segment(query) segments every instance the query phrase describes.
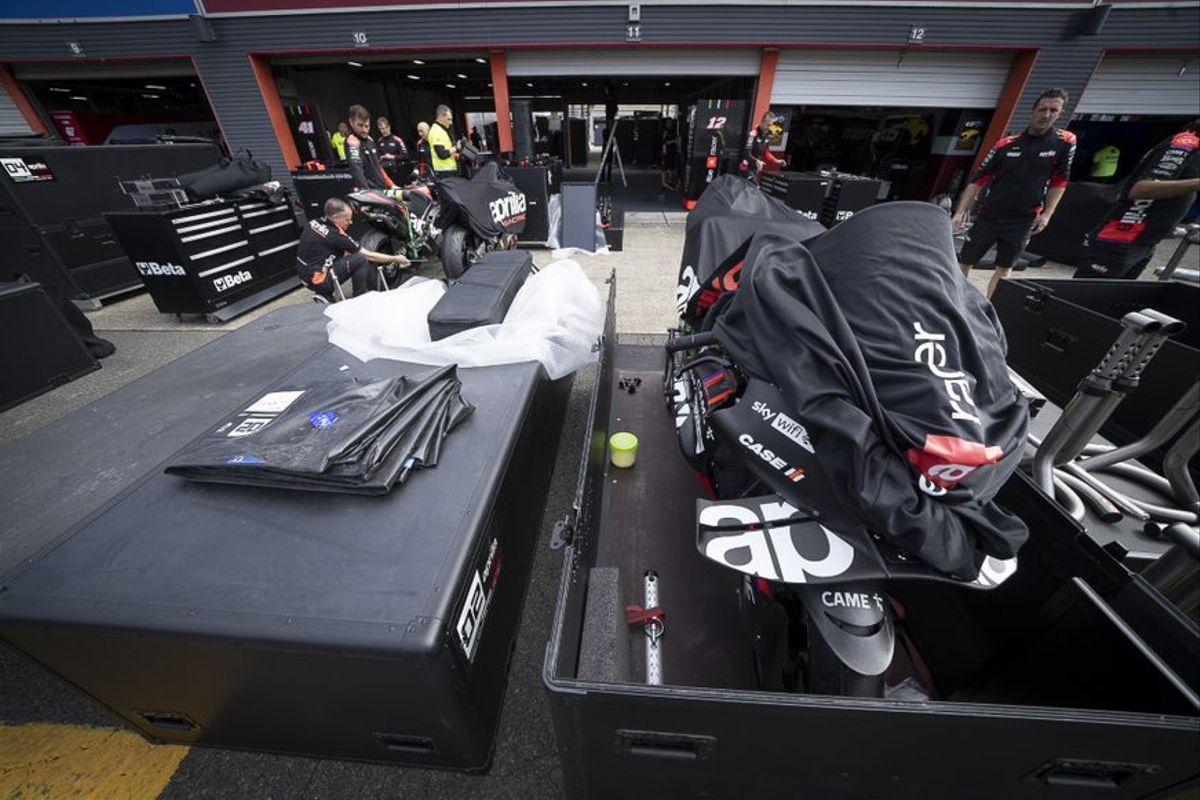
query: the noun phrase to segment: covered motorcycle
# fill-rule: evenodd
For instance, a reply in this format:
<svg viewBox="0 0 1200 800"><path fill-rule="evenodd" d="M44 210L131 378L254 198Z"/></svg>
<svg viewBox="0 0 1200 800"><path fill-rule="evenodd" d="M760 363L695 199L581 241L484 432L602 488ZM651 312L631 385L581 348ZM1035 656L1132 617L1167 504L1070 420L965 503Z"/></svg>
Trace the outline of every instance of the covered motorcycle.
<svg viewBox="0 0 1200 800"><path fill-rule="evenodd" d="M765 194L752 182L733 175L722 175L708 186L687 218L676 299L678 314L695 328L700 326L705 314L722 294L737 290L750 238L757 233L773 232L798 242L812 238L826 230L819 222L805 218L782 202Z"/></svg>
<svg viewBox="0 0 1200 800"><path fill-rule="evenodd" d="M845 530L866 529L947 574L971 580L987 556L1012 558L1029 534L1023 522L996 505L992 499L1019 463L1028 423L1028 406L1007 374L1005 337L990 303L964 279L956 263L948 216L930 203L900 202L869 208L805 245L778 234L757 234L748 249L741 287L715 324L716 339L748 380L738 401L712 413L712 424L744 447L766 482L789 503L818 511L827 525Z"/></svg>
<svg viewBox="0 0 1200 800"><path fill-rule="evenodd" d="M445 233L442 249L442 259L448 279L456 279L489 250L510 249L516 244L516 236L524 230L527 205L525 195L508 179L501 174L495 162L484 165L473 178L452 177L437 181L437 192L441 209L438 224Z"/></svg>

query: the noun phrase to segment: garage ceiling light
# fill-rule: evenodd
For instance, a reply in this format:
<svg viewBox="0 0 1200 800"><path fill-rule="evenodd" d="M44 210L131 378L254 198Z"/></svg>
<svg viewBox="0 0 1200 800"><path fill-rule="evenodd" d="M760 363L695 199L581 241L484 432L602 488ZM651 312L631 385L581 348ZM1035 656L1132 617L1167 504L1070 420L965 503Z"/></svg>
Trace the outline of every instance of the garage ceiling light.
<svg viewBox="0 0 1200 800"><path fill-rule="evenodd" d="M468 78L467 74L457 73L456 76L460 79L467 80Z"/></svg>
<svg viewBox="0 0 1200 800"><path fill-rule="evenodd" d="M533 83L529 82L527 82L526 86L531 88L535 85Z"/></svg>
<svg viewBox="0 0 1200 800"><path fill-rule="evenodd" d="M362 63L355 61L347 61L346 63L351 66L356 67L362 67L363 65Z"/></svg>
<svg viewBox="0 0 1200 800"><path fill-rule="evenodd" d="M161 85L157 85L147 84L143 87L147 89L154 90L165 91L168 87Z"/></svg>
<svg viewBox="0 0 1200 800"><path fill-rule="evenodd" d="M479 57L477 57L475 62L482 64L486 64L487 60L483 58Z"/></svg>
<svg viewBox="0 0 1200 800"><path fill-rule="evenodd" d="M664 83L665 88L666 87L668 87L672 84L669 82L670 81Z"/></svg>
<svg viewBox="0 0 1200 800"><path fill-rule="evenodd" d="M86 101L89 99L85 96L81 96L73 95L69 99L80 101Z"/></svg>
<svg viewBox="0 0 1200 800"><path fill-rule="evenodd" d="M143 93L142 96L149 99L159 99L160 95L156 94L147 93Z"/></svg>
<svg viewBox="0 0 1200 800"><path fill-rule="evenodd" d="M410 74L406 76L408 77L407 78L414 80L420 80L419 76Z"/></svg>
<svg viewBox="0 0 1200 800"><path fill-rule="evenodd" d="M49 91L64 93L69 93L73 90L67 88L57 87L49 87Z"/></svg>
<svg viewBox="0 0 1200 800"><path fill-rule="evenodd" d="M589 86L587 82L583 82L582 81L581 86L585 87Z"/></svg>
<svg viewBox="0 0 1200 800"><path fill-rule="evenodd" d="M418 59L414 59L413 58L412 63L418 65L425 65L426 62L422 60Z"/></svg>
<svg viewBox="0 0 1200 800"><path fill-rule="evenodd" d="M457 88L455 84L451 83L445 83L446 87L449 88L453 89Z"/></svg>

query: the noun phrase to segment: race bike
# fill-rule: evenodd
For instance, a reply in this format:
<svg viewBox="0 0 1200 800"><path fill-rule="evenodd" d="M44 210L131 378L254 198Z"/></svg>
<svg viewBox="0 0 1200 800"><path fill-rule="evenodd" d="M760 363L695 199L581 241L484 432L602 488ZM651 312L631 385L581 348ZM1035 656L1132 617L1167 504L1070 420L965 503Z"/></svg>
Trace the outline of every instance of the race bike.
<svg viewBox="0 0 1200 800"><path fill-rule="evenodd" d="M360 220L365 229L357 235L363 247L372 251L405 256L415 266L437 252L441 230L437 223L439 208L429 187L422 184L415 184L401 189L387 192L371 189L352 192L347 198L354 210L356 220Z"/></svg>
<svg viewBox="0 0 1200 800"><path fill-rule="evenodd" d="M453 177L439 180L436 185L439 207L438 226L444 231L441 246L441 256L446 278L455 281L489 251L513 249L517 243L517 235L523 231L526 218L526 197L514 184L500 173L498 165L493 162L485 165L471 178Z"/></svg>
<svg viewBox="0 0 1200 800"><path fill-rule="evenodd" d="M696 547L706 558L744 575L739 599L753 642L754 664L762 689L858 697L884 697L885 677L897 654L896 614L903 609L888 593L889 582L903 580L941 581L973 589L994 589L1016 572L1016 559L986 558L974 579L959 579L933 569L875 534L825 511L822 471L803 422L788 416L783 395L772 383L747 376L719 345L712 331L686 336L670 332L663 388L684 455L709 489L712 499L697 501ZM906 652L909 665L923 664L918 654Z"/></svg>

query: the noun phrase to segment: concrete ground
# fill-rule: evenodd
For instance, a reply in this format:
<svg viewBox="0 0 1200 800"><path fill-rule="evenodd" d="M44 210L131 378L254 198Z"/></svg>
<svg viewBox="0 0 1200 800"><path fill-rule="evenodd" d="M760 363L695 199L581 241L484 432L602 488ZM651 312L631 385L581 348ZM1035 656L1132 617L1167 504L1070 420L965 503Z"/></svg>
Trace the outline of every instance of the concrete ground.
<svg viewBox="0 0 1200 800"><path fill-rule="evenodd" d="M593 375L588 369L576 376L511 669L494 765L486 777L202 748L152 747L128 732L106 712L7 649L0 648L0 798L87 796L142 798L356 798L562 798L563 783L540 671L552 615L561 556L547 549L551 525L571 504ZM100 369L0 415L0 445L26 435L265 313L290 304L311 302L308 291L298 290L231 323L216 325L159 314L145 293L126 297L90 315L99 334L114 341L118 351ZM674 291L683 242L683 212L657 211L628 214L624 252L576 259L600 290L612 270L618 274L617 328L619 335L660 334L674 322ZM1068 277L1071 269L1054 266L1022 273L1029 277ZM991 272L976 270L970 280L983 288ZM1186 267L1200 268L1200 248L1192 248ZM1167 242L1153 266L1163 263L1175 246ZM550 253L535 250L535 263L548 264Z"/></svg>

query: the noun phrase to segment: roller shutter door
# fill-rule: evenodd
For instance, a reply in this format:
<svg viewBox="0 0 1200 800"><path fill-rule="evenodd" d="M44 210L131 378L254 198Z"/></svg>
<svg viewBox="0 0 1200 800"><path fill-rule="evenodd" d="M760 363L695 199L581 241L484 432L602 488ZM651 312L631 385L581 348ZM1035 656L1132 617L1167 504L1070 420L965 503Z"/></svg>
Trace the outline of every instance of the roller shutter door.
<svg viewBox="0 0 1200 800"><path fill-rule="evenodd" d="M93 62L75 63L42 63L20 64L14 66L14 75L20 80L75 80L98 79L149 79L165 77L189 77L197 74L189 57L168 59L104 63Z"/></svg>
<svg viewBox="0 0 1200 800"><path fill-rule="evenodd" d="M634 76L654 75L675 76L699 75L704 76L758 76L761 66L761 52L754 48L704 49L662 48L562 51L512 51L507 54L507 74L516 77L541 76Z"/></svg>
<svg viewBox="0 0 1200 800"><path fill-rule="evenodd" d="M985 109L995 107L1007 80L1012 61L1012 53L929 51L785 51L780 53L771 102L780 105L804 105L969 108Z"/></svg>
<svg viewBox="0 0 1200 800"><path fill-rule="evenodd" d="M1200 115L1200 54L1105 54L1084 91L1076 108L1076 113L1167 115L1193 116Z"/></svg>
<svg viewBox="0 0 1200 800"><path fill-rule="evenodd" d="M0 88L0 136L29 135L33 133L22 114L6 91Z"/></svg>

